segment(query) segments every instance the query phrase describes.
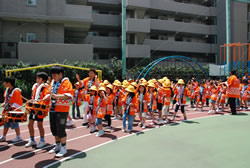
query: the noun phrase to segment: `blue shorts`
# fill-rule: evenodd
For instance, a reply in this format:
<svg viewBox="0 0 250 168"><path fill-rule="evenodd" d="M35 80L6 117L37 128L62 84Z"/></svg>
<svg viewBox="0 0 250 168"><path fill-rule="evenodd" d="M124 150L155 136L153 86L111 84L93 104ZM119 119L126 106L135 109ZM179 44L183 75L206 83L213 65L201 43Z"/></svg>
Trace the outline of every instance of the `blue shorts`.
<svg viewBox="0 0 250 168"><path fill-rule="evenodd" d="M19 128L19 124L16 122L5 122L4 124L4 128L8 128L15 129Z"/></svg>
<svg viewBox="0 0 250 168"><path fill-rule="evenodd" d="M211 99L211 103L216 103L216 101L212 100Z"/></svg>
<svg viewBox="0 0 250 168"><path fill-rule="evenodd" d="M102 118L96 118L96 122L95 125L97 126L102 124Z"/></svg>

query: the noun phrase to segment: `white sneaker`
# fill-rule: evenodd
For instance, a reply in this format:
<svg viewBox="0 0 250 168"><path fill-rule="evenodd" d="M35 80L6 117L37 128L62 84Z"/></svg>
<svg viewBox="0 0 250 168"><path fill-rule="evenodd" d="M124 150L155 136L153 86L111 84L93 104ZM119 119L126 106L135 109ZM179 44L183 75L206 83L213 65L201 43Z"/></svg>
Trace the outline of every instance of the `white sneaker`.
<svg viewBox="0 0 250 168"><path fill-rule="evenodd" d="M24 146L27 148L33 146L37 145L36 144L36 142L34 141L29 140L29 142Z"/></svg>
<svg viewBox="0 0 250 168"><path fill-rule="evenodd" d="M140 122L139 121L138 126L142 126L142 122Z"/></svg>
<svg viewBox="0 0 250 168"><path fill-rule="evenodd" d="M164 123L168 123L170 121L167 119L165 119Z"/></svg>
<svg viewBox="0 0 250 168"><path fill-rule="evenodd" d="M37 146L37 148L42 148L47 144L43 141L40 141Z"/></svg>
<svg viewBox="0 0 250 168"><path fill-rule="evenodd" d="M122 132L126 133L124 132L127 132L126 129L125 130L123 127Z"/></svg>
<svg viewBox="0 0 250 168"><path fill-rule="evenodd" d="M49 151L50 154L53 153L59 152L61 149L61 145L56 145L54 148Z"/></svg>
<svg viewBox="0 0 250 168"><path fill-rule="evenodd" d="M102 137L100 136L104 135L104 131L103 130L99 130L97 134L95 135L98 137Z"/></svg>
<svg viewBox="0 0 250 168"><path fill-rule="evenodd" d="M216 112L219 112L219 108L218 109L217 107Z"/></svg>
<svg viewBox="0 0 250 168"><path fill-rule="evenodd" d="M13 143L17 142L22 140L20 136L18 136L12 140L10 141Z"/></svg>
<svg viewBox="0 0 250 168"><path fill-rule="evenodd" d="M69 120L66 125L67 126L72 126L73 124L73 120Z"/></svg>
<svg viewBox="0 0 250 168"><path fill-rule="evenodd" d="M56 157L63 157L67 152L67 151L66 147L62 147L60 151L58 151L60 152L56 154Z"/></svg>
<svg viewBox="0 0 250 168"><path fill-rule="evenodd" d="M195 107L194 111L198 111L197 107L196 109Z"/></svg>
<svg viewBox="0 0 250 168"><path fill-rule="evenodd" d="M172 108L174 107L170 107L170 110L174 109Z"/></svg>
<svg viewBox="0 0 250 168"><path fill-rule="evenodd" d="M6 141L6 137L5 136L1 136L0 138L0 142L2 142Z"/></svg>
<svg viewBox="0 0 250 168"><path fill-rule="evenodd" d="M151 125L155 125L154 121L153 121L149 124Z"/></svg>
<svg viewBox="0 0 250 168"><path fill-rule="evenodd" d="M127 130L128 133L131 133L133 131L131 130Z"/></svg>
<svg viewBox="0 0 250 168"><path fill-rule="evenodd" d="M143 124L142 129L145 129L146 128L146 124Z"/></svg>
<svg viewBox="0 0 250 168"><path fill-rule="evenodd" d="M160 125L164 123L163 120L159 120L158 123L158 125Z"/></svg>

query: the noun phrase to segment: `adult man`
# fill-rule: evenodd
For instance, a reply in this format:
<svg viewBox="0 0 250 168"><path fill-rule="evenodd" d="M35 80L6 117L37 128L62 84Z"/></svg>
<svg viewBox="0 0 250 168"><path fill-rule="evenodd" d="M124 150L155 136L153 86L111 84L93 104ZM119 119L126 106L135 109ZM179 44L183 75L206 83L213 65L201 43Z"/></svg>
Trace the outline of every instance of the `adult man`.
<svg viewBox="0 0 250 168"><path fill-rule="evenodd" d="M240 96L240 82L237 78L236 76L236 72L237 71L233 70L230 72L230 76L226 83L228 87L227 90L226 96L228 99L228 103L229 103L232 114L233 115L237 115L236 108L236 98L239 98Z"/></svg>
<svg viewBox="0 0 250 168"><path fill-rule="evenodd" d="M52 76L52 80L49 88L50 92L47 96L51 99L50 108L50 123L51 131L53 135L55 138L56 146L48 152L50 153L54 153L58 152L55 157L62 157L67 153L66 144L66 130L65 132L67 118L70 107L70 100L73 98L72 93L72 85L68 78L64 77L64 71L62 67L56 66L51 68L51 72Z"/></svg>
<svg viewBox="0 0 250 168"><path fill-rule="evenodd" d="M43 101L43 99L48 92L48 84L46 83L48 78L48 74L44 72L40 72L36 74L36 83L33 85L32 90L32 101L36 101L36 103L42 103L47 105L50 103L47 101ZM45 133L43 125L43 118L41 118L37 115L35 115L35 111L33 110L32 110L29 117L29 122L28 126L30 135L30 139L28 143L24 146L26 147L30 147L36 145L36 142L34 138L34 122L37 121L37 125L39 130L40 136L40 141L38 145L37 144L37 148L41 148L45 146L46 142L45 144L44 135Z"/></svg>
<svg viewBox="0 0 250 168"><path fill-rule="evenodd" d="M96 85L97 88L99 88L99 81L96 75L96 70L94 69L90 69L88 75L89 73L89 77L86 78L82 80L80 80L80 78L78 74L76 74L76 78L78 81L80 85L80 87L84 87L86 89L84 89L86 93L84 94L88 94L87 93L91 87L91 86ZM85 101L83 103L83 124L81 125L86 126L88 125L87 115L88 103L89 102Z"/></svg>

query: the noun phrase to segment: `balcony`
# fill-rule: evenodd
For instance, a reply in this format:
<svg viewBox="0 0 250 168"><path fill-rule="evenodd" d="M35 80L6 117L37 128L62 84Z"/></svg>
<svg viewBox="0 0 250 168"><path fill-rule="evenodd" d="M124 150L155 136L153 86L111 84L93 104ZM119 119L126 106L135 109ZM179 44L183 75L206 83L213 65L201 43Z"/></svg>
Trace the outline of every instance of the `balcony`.
<svg viewBox="0 0 250 168"><path fill-rule="evenodd" d="M150 20L140 19L136 19L128 18L127 21L127 33L150 33Z"/></svg>
<svg viewBox="0 0 250 168"><path fill-rule="evenodd" d="M250 12L248 12L248 23L250 23Z"/></svg>
<svg viewBox="0 0 250 168"><path fill-rule="evenodd" d="M138 7L143 8L150 8L151 6L151 0L127 0L127 8L130 9L134 9Z"/></svg>
<svg viewBox="0 0 250 168"><path fill-rule="evenodd" d="M149 45L151 46L151 50L167 51L171 51L176 52L174 51L182 52L201 53L217 53L217 45L215 44L200 43L190 42L182 42L163 40L159 40L145 39L144 44L145 45Z"/></svg>
<svg viewBox="0 0 250 168"><path fill-rule="evenodd" d="M117 6L121 4L121 0L88 0L89 3L98 4L105 5L109 5L107 6L113 5Z"/></svg>
<svg viewBox="0 0 250 168"><path fill-rule="evenodd" d="M93 47L96 48L114 49L118 49L121 48L121 39L118 37L107 37L97 36L93 36L91 37L87 37L84 42L84 43L89 44L93 44Z"/></svg>
<svg viewBox="0 0 250 168"><path fill-rule="evenodd" d="M163 20L155 19L151 19L151 29L154 30L160 30L176 32L192 33L197 34L212 35L216 34L216 26L202 25L203 24L190 23L178 22L170 20Z"/></svg>
<svg viewBox="0 0 250 168"><path fill-rule="evenodd" d="M117 27L121 25L121 19L120 15L113 15L103 14L93 13L93 25L109 26L115 26Z"/></svg>
<svg viewBox="0 0 250 168"><path fill-rule="evenodd" d="M150 46L148 45L138 45L128 44L127 47L127 58L146 58L144 57L150 58L151 54L150 56Z"/></svg>
<svg viewBox="0 0 250 168"><path fill-rule="evenodd" d="M41 63L45 64L57 61L58 62L62 62L65 60L67 60L71 62L78 61L92 61L93 59L93 45L89 44L70 44L50 43L19 43L18 46L18 57L20 61L21 59L24 63L37 64L41 64Z"/></svg>
<svg viewBox="0 0 250 168"><path fill-rule="evenodd" d="M250 41L250 32L248 32L248 41Z"/></svg>

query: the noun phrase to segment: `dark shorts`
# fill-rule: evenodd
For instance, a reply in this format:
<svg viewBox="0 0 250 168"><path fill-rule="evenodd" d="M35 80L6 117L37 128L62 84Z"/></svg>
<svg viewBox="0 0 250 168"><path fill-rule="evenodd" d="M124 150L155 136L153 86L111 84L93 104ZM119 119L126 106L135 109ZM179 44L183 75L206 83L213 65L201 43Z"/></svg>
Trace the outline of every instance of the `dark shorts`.
<svg viewBox="0 0 250 168"><path fill-rule="evenodd" d="M157 107L158 111L162 111L163 104L161 103L157 103Z"/></svg>
<svg viewBox="0 0 250 168"><path fill-rule="evenodd" d="M53 136L58 136L59 138L63 138L67 136L66 133L66 124L67 120L68 112L50 112L50 116L49 114L50 120L50 128Z"/></svg>
<svg viewBox="0 0 250 168"><path fill-rule="evenodd" d="M32 113L30 113L29 118L29 120L35 120L33 121L43 122L43 119L39 118L35 115Z"/></svg>
<svg viewBox="0 0 250 168"><path fill-rule="evenodd" d="M173 104L176 104L177 101L175 100L173 100Z"/></svg>

